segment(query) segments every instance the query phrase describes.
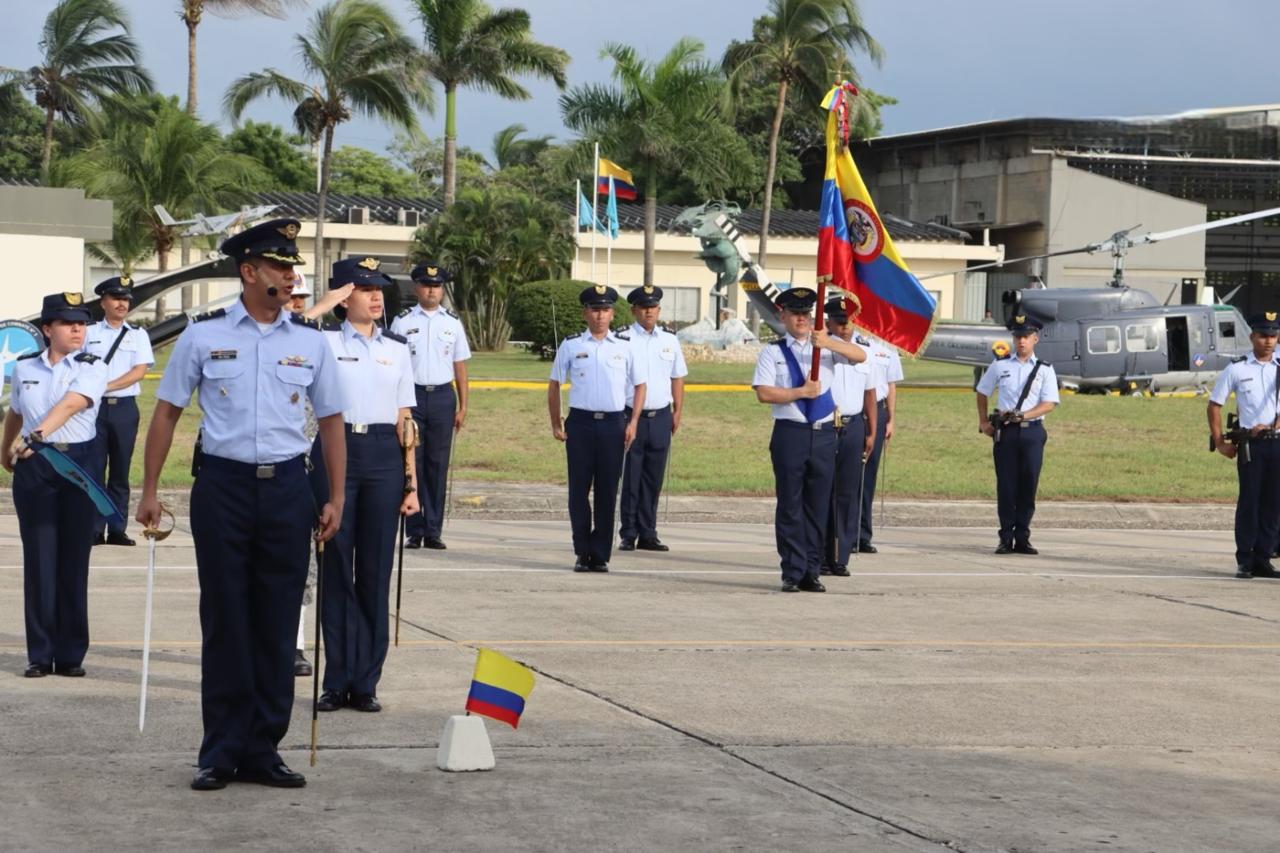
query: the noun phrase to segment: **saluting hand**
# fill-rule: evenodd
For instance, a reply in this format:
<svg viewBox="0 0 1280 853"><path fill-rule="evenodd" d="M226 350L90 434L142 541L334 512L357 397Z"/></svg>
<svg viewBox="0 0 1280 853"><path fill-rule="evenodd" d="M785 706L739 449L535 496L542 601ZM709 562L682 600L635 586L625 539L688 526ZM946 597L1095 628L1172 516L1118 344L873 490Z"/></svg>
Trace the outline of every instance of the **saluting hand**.
<svg viewBox="0 0 1280 853"><path fill-rule="evenodd" d="M317 542L328 541L334 536L340 527L342 510L332 502L326 502L321 511L319 528L315 536Z"/></svg>

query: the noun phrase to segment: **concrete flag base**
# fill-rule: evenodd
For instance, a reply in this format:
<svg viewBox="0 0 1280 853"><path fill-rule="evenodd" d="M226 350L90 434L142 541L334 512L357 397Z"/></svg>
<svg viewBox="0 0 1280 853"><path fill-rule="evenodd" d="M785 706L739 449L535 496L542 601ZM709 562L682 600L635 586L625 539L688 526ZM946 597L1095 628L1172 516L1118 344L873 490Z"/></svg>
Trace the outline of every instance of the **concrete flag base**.
<svg viewBox="0 0 1280 853"><path fill-rule="evenodd" d="M479 716L454 715L448 719L437 752L437 765L439 769L451 772L484 771L493 769L496 763L483 718Z"/></svg>

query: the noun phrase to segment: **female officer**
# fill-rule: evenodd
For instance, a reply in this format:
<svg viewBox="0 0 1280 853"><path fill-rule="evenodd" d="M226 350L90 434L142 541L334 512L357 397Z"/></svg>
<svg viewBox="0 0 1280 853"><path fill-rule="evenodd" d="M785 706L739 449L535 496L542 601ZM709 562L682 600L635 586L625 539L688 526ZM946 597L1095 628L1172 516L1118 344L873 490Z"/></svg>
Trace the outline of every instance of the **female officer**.
<svg viewBox="0 0 1280 853"><path fill-rule="evenodd" d="M11 382L11 408L4 420L2 466L13 474L13 494L23 546L25 618L29 665L25 677L42 677L51 673L75 677L85 675L82 663L88 647L87 582L90 552L95 531L96 510L87 493L55 472L46 459L34 455L28 442L49 442L87 470L91 470L98 406L107 386L107 368L97 356L81 351L90 317L79 293L60 293L44 297L40 322L47 344L45 351L24 356L15 364Z"/></svg>
<svg viewBox="0 0 1280 853"><path fill-rule="evenodd" d="M324 689L317 708L325 712L347 706L366 713L382 710L375 693L388 647L388 598L397 526L397 512L407 515L419 511L411 454L407 483L400 430L415 401L409 349L404 338L379 327L374 321L383 314L382 286L394 282L379 270L379 260L367 257L345 259L334 264L330 288L353 283L354 289L341 304L346 319L340 326L326 327L326 335L337 362L341 383L350 390L344 415L348 461L343 520L332 546L326 552L321 597L325 660Z"/></svg>

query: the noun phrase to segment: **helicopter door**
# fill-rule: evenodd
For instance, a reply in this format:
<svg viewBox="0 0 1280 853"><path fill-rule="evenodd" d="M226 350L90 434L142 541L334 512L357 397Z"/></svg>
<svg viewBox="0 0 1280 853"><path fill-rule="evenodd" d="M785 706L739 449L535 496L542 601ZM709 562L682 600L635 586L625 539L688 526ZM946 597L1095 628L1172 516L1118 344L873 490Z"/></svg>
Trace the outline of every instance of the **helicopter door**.
<svg viewBox="0 0 1280 853"><path fill-rule="evenodd" d="M1110 381L1124 373L1125 357L1122 348L1122 326L1110 322L1082 321L1080 324L1084 345L1080 352L1081 360L1081 377L1087 379L1102 379Z"/></svg>
<svg viewBox="0 0 1280 853"><path fill-rule="evenodd" d="M1166 322L1168 353L1168 371L1186 371L1191 370L1190 343L1188 333L1188 322L1186 316L1171 316L1166 318Z"/></svg>
<svg viewBox="0 0 1280 853"><path fill-rule="evenodd" d="M1163 317L1134 320L1123 324L1124 331L1125 367L1122 376L1129 378L1144 378L1166 372L1168 368L1168 359L1164 343L1165 323ZM1185 322L1183 330L1185 338Z"/></svg>

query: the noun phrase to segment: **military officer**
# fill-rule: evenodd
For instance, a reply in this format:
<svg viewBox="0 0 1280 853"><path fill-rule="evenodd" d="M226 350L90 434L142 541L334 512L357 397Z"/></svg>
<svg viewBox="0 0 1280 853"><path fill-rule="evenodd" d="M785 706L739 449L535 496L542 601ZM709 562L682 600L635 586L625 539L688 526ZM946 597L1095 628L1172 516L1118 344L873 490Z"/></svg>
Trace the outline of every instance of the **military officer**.
<svg viewBox="0 0 1280 853"><path fill-rule="evenodd" d="M635 438L646 398L646 373L626 334L610 331L618 291L603 285L586 287L579 295L587 330L564 340L557 351L548 386L548 407L553 437L566 443L568 468L568 505L575 556L574 572L607 572L612 548L615 500L624 457ZM561 419L560 385L571 382L569 394L570 411L567 419ZM627 387L632 388L631 414L627 414ZM594 488L594 512L588 498Z"/></svg>
<svg viewBox="0 0 1280 853"><path fill-rule="evenodd" d="M874 443L863 472L865 487L862 491L861 526L859 533L858 553L877 553L877 549L872 542L873 528L873 508L881 459L887 442L891 441L894 434L897 383L904 378L900 356L896 349L878 338L870 337L869 342L869 351L876 396L876 430L870 430L870 409L868 409L868 433L874 436Z"/></svg>
<svg viewBox="0 0 1280 853"><path fill-rule="evenodd" d="M998 554L1019 553L1033 555L1039 552L1030 542L1030 529L1046 439L1043 418L1060 404L1056 373L1051 365L1038 359L1033 352L1042 324L1023 315L1015 315L1009 325L1014 341L1014 351L993 361L977 384L976 395L979 430L994 439L993 456L996 471L999 526ZM995 394L997 422L988 416L989 400Z"/></svg>
<svg viewBox="0 0 1280 853"><path fill-rule="evenodd" d="M419 510L410 453L410 477L406 478L401 432L416 401L408 341L374 322L383 315L383 287L395 281L381 271L377 257L350 258L334 263L330 288L352 284L355 288L335 312L345 320L325 330L346 395L347 407L343 413L347 450L346 490L342 524L326 552L322 597L325 664L323 695L319 698L318 710L333 711L346 706L365 713L382 710L376 693L388 647L388 600L399 514L411 515Z"/></svg>
<svg viewBox="0 0 1280 853"><path fill-rule="evenodd" d="M1278 400L1277 364L1275 356L1280 320L1276 312L1265 312L1249 317L1251 353L1234 360L1219 375L1209 401L1207 415L1214 447L1226 457L1236 459L1239 487L1235 523L1237 578L1246 579L1257 576L1272 578L1280 576L1270 560L1280 529L1280 441L1277 434ZM1228 442L1223 435L1221 409L1233 391L1236 397L1239 427L1249 433L1247 440L1239 445Z"/></svg>
<svg viewBox="0 0 1280 853"><path fill-rule="evenodd" d="M458 315L441 306L445 284L452 280L448 272L437 264L428 262L417 265L411 273L418 304L400 313L392 323L390 330L408 339L413 364L417 401L413 415L418 424L421 440L416 450L420 511L407 520L407 548L446 549L442 536L448 471L453 435L463 427L467 413L469 386L466 361L472 356L466 334Z"/></svg>
<svg viewBox="0 0 1280 853"><path fill-rule="evenodd" d="M871 361L853 362L838 356L834 361L831 388L835 409L837 439L834 478L834 495L828 520L827 547L823 552L822 575L849 576L848 560L859 537L860 500L865 492L864 463L872 451L879 424ZM836 298L827 301L824 312L828 334L856 345L869 352L871 348L870 340L855 332L849 316L856 303L856 298Z"/></svg>
<svg viewBox="0 0 1280 853"><path fill-rule="evenodd" d="M49 674L77 677L85 674L82 664L88 647L87 580L96 509L87 493L55 472L47 460L32 453L30 442L48 442L90 471L99 404L107 386L107 369L100 358L82 350L90 317L79 293L58 293L43 298L40 324L47 344L43 353L20 356L12 372L10 409L5 416L3 438L3 467L12 474L13 497L23 549L25 626L28 655L25 677L42 677Z"/></svg>
<svg viewBox="0 0 1280 853"><path fill-rule="evenodd" d="M668 551L669 547L658 539L656 530L658 502L673 434L679 429L683 409L684 379L688 371L680 344L675 335L657 325L663 292L660 287L646 285L633 289L627 296L635 321L627 331L635 356L642 364L647 378L644 408L638 423L637 433L624 461L621 502L620 551L644 550ZM631 416L634 400L634 388L628 385L626 415Z"/></svg>
<svg viewBox="0 0 1280 853"><path fill-rule="evenodd" d="M867 360L863 348L828 335L825 330L814 330L812 312L818 295L810 288L794 287L783 292L776 303L787 334L760 351L752 382L758 401L771 405L774 422L770 446L776 489L775 535L780 561L783 592L826 592L819 579L831 501L836 458L835 408L830 391L836 356L855 364ZM814 346L820 350L818 379L809 379Z"/></svg>
<svg viewBox="0 0 1280 853"><path fill-rule="evenodd" d="M301 262L295 242L298 220L278 219L258 224L223 241L221 251L236 262L242 288L241 297L229 307L195 318L178 339L161 383L144 451L144 486L136 520L152 527L160 520L156 486L179 419L197 389L202 413L203 453L191 494L191 525L201 592L203 737L193 789L217 790L233 780L283 787L302 787L306 778L286 767L277 749L288 728L294 693L294 633L307 572L310 529L325 541L338 530L343 511L346 450L341 419L345 404L332 351L317 324L282 310L289 302L294 279L293 267ZM307 477L304 397L312 401L327 468L330 500L316 511Z"/></svg>
<svg viewBox="0 0 1280 853"><path fill-rule="evenodd" d="M129 325L124 319L130 311L132 279L128 276L118 276L99 283L94 292L101 297L104 319L88 327L84 349L100 358L108 370L108 383L105 395L97 412L98 423L95 444L95 472L104 483L112 500L126 517L130 496L129 474L140 419L137 398L141 391L141 381L154 359L147 330ZM106 520L99 517L95 544L135 545L124 529L107 529Z"/></svg>

